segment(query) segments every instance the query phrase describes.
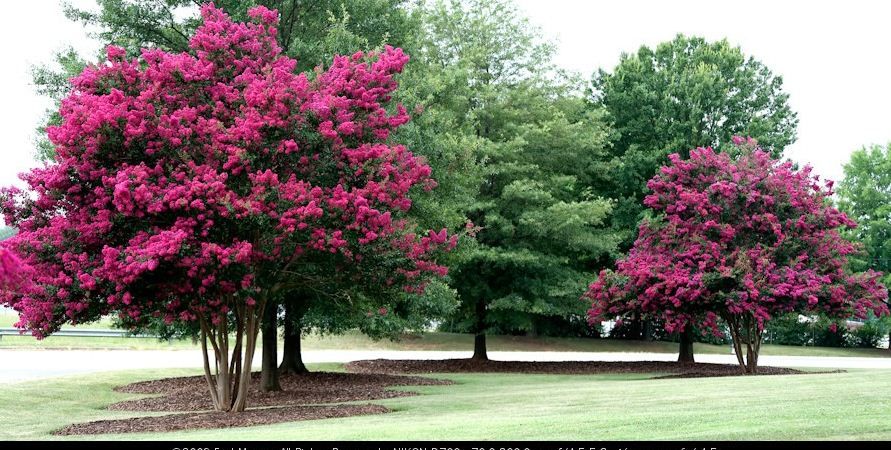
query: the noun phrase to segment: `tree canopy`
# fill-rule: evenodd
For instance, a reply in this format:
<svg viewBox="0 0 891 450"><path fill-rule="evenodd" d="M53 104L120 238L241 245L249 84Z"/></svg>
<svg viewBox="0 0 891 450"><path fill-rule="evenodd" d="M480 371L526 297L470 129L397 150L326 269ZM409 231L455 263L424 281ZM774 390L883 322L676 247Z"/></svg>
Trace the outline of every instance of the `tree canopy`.
<svg viewBox="0 0 891 450"><path fill-rule="evenodd" d="M692 150L688 159L672 153L669 164L647 183L651 193L644 199L653 216L641 223L639 236L627 257L618 262L616 271L604 270L585 295L593 302L589 317L594 321L635 313L662 318L668 332L699 324L719 333L718 319L728 325L740 364L749 373L757 372L757 362L765 321L787 312L818 313L836 317L888 315L887 292L876 272L851 273L847 259L856 252L856 245L843 237L839 229L856 227L854 222L830 204L832 182L821 184L808 167L797 171L791 161L779 162L751 142L737 138L739 157L705 148Z"/></svg>
<svg viewBox="0 0 891 450"><path fill-rule="evenodd" d="M610 183L602 186L606 194L618 200L615 223L618 229L633 230L642 216L641 202L646 192L646 183L667 160L668 154L677 153L684 157L691 148L710 147L716 150L732 149L731 138L736 135L749 136L757 140L763 150L776 157L796 139L797 117L788 104L788 94L783 91L782 78L773 74L768 67L724 40L709 42L702 38L679 35L674 39L660 44L654 48L643 46L636 52L622 55L618 64L612 71L600 70L593 78L592 102L607 109L616 134L610 150L616 161L614 165L617 174ZM626 243L633 241L634 236L626 234Z"/></svg>
<svg viewBox="0 0 891 450"><path fill-rule="evenodd" d="M851 263L856 270L875 270L884 273L882 280L886 287L891 287L891 145L873 145L854 151L844 167L844 176L837 191L839 208L857 221L858 227L847 231L847 236L862 245L863 252L853 257ZM891 318L882 318L869 325L880 329L891 330Z"/></svg>
<svg viewBox="0 0 891 450"><path fill-rule="evenodd" d="M421 52L432 67L440 68L444 89L437 103L450 105L448 117L455 140L473 146L481 172L471 201L464 207L476 239L454 262L449 280L460 296L460 307L451 325L478 334L478 357L485 357L483 341L487 330L534 332L552 319L564 324L575 318L583 318L584 308L577 299L590 265L614 250L616 241L606 225L612 204L587 188L593 178L599 176L609 134L600 115L587 110L581 96L580 82L561 75L552 64L553 49L509 2L437 2L429 9Z"/></svg>
<svg viewBox="0 0 891 450"><path fill-rule="evenodd" d="M422 292L429 278L446 274L446 268L433 259L438 252L454 248L457 239L444 229L417 235L409 216L412 191L435 188L429 165L406 148L389 140L393 131L410 119L404 107L390 104L398 74L409 59L399 48L339 57L313 80L295 71L296 61L283 55L275 39L278 14L263 7L250 9L250 23L236 23L215 6L202 7L203 21L189 41L189 52L174 53L146 48L138 58L129 58L122 47L108 46L107 62L87 67L73 82L72 93L61 102L61 124L47 130L56 150L52 163L23 175L29 189L4 188L0 210L20 234L4 242L35 270L35 288L27 292L4 291L2 301L20 312L20 325L43 337L63 324L89 321L113 312L126 324L139 325L160 317L168 323L198 322L204 344L212 344L217 370L211 375L205 352L205 371L217 410L244 410L254 345L265 304L292 289L312 289L333 279L382 290ZM236 345L229 347L230 325L236 333Z"/></svg>
<svg viewBox="0 0 891 450"><path fill-rule="evenodd" d="M891 270L891 144L883 146L875 145L856 150L844 167L844 177L840 183L837 194L839 207L858 223L858 227L849 231L850 237L863 245L864 253L861 258L854 258L853 262L859 265L863 269L869 268L886 273L885 284L891 286L891 278L887 278Z"/></svg>
<svg viewBox="0 0 891 450"><path fill-rule="evenodd" d="M219 0L214 3L236 21L248 19L248 10L257 5L278 9L280 17L276 40L283 53L297 61L295 71L306 73L310 81L332 63L335 54L351 54L360 49L383 49L387 44L413 51L423 23L422 9L401 0L324 0L308 2L299 0L243 1ZM407 113L414 120L394 131L395 139L425 158L428 165L436 172L440 187L436 193L416 192L409 216L423 228L461 227L465 220L460 208L470 199L467 179L475 176L474 160L469 152L473 150L452 139L442 118L451 112L435 103L430 94L440 88L433 80L440 68L428 66L423 54L418 54L407 65L400 79L401 88L393 94L396 101L409 106ZM442 281L433 281L432 289L425 292L422 299L412 294L387 295L386 315L367 313L380 310L383 299L373 297L380 295L354 283L328 278L328 285L293 291L283 298L289 324L334 333L356 328L375 338L399 336L404 330L419 330L451 311L455 304L455 294ZM65 8L67 17L95 29L94 38L122 47L129 56L139 55L145 46L176 53L188 48L187 37L199 26L198 2L189 0L97 0L96 9ZM35 83L41 92L57 99L68 93L67 79L81 71L86 63L71 50L57 54L58 68L42 67L35 70ZM154 322L149 329L164 336L195 334L197 327L172 327ZM44 139L40 144L40 154L49 158L54 152L52 144ZM58 125L61 117L52 112L47 122ZM286 339L285 355L290 355L290 339ZM276 323L276 315L267 318Z"/></svg>

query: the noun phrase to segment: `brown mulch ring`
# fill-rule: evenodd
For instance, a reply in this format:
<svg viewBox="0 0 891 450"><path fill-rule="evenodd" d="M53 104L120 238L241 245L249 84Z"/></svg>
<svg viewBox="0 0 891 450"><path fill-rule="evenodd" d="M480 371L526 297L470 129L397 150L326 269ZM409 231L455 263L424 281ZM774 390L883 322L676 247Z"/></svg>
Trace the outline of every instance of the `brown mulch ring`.
<svg viewBox="0 0 891 450"><path fill-rule="evenodd" d="M251 409L237 414L220 412L184 413L150 417L140 417L128 419L105 420L69 425L55 432L56 435L88 435L112 433L149 432L166 432L184 430L254 426L296 421L388 413L389 409L379 405L366 404L358 405L295 406L276 408Z"/></svg>
<svg viewBox="0 0 891 450"><path fill-rule="evenodd" d="M376 373L348 373L313 372L299 375L282 375L279 380L283 391L263 392L260 388L260 373L253 373L247 404L253 407L288 406L373 400L418 395L414 392L390 390L386 388L396 386L447 385L454 382L423 377ZM203 376L191 376L137 382L116 388L117 392L147 394L163 394L159 396L120 402L108 406L109 410L142 411L200 411L213 409L206 382Z"/></svg>
<svg viewBox="0 0 891 450"><path fill-rule="evenodd" d="M186 411L190 412L158 416L96 421L69 425L55 432L56 435L73 435L140 432L164 432L193 429L241 427L307 420L387 413L389 409L383 406L370 404L350 404L322 405L318 404L361 401L418 395L414 392L387 390L394 386L447 385L452 381L421 377L386 374L367 374L315 372L297 375L282 375L279 380L283 391L263 392L260 388L260 373L253 373L248 402L252 409L236 414L211 411L212 405L204 376L180 377L138 382L115 388L119 392L141 394L161 394L155 397L124 401L110 405L107 409L127 411Z"/></svg>
<svg viewBox="0 0 891 450"><path fill-rule="evenodd" d="M680 364L676 362L652 361L617 362L589 361L535 362L507 361L480 361L469 359L423 360L387 360L379 359L350 362L345 365L346 370L355 373L468 373L472 372L546 374L604 374L659 373L666 374L656 378L685 378L731 376L744 375L738 365L700 363ZM811 373L788 368L760 366L758 375L782 375Z"/></svg>

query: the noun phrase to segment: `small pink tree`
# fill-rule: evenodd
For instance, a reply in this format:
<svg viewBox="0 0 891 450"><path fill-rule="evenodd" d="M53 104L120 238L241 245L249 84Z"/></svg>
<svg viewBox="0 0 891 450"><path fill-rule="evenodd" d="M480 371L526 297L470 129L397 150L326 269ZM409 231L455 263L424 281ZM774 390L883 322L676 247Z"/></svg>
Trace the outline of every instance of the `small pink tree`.
<svg viewBox="0 0 891 450"><path fill-rule="evenodd" d="M47 130L57 152L54 162L22 176L30 190L4 189L0 206L8 222L20 230L11 245L36 272L34 289L27 293L5 292L2 301L20 312L20 326L43 338L63 324L88 321L115 313L127 324L137 325L154 318L200 324L205 375L216 410L244 411L259 323L266 303L291 289L307 289L327 274L420 291L429 277L445 275L446 268L434 262L436 252L454 247L457 238L443 230L416 237L404 215L411 207L410 190L435 187L428 165L402 146L387 142L391 132L409 119L401 104L387 110L397 75L409 58L399 49L336 58L328 70L318 71L312 79L295 72L296 61L281 55L275 39L278 13L259 7L250 10L251 24L235 23L212 5L202 7L203 23L190 40L190 52L174 54L155 49L143 50L140 58L128 59L120 48L108 47L108 62L88 68L72 81L73 91L61 104L62 125Z"/></svg>
<svg viewBox="0 0 891 450"><path fill-rule="evenodd" d="M797 171L791 162L774 161L751 140L735 139L740 155L735 157L706 148L693 150L688 161L671 154L669 164L647 184L652 193L645 198L645 205L653 211L653 217L641 223L639 236L628 256L618 262L616 271L603 270L584 296L593 303L588 315L591 321L636 314L662 318L669 333L698 325L719 333L718 318L728 325L740 365L746 373L756 373L763 328L772 316L789 312L818 313L836 317L865 316L869 311L877 315L888 314L886 290L879 281L879 272L849 273L847 259L857 248L838 233L841 227L855 227L855 223L831 205L831 181L821 185L809 166Z"/></svg>

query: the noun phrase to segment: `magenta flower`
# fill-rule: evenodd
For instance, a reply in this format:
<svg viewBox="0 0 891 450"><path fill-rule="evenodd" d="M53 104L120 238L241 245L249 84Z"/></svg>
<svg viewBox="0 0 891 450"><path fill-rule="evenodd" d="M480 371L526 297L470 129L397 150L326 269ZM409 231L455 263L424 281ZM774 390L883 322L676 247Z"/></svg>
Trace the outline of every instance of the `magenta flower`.
<svg viewBox="0 0 891 450"><path fill-rule="evenodd" d="M278 13L259 6L250 11L251 23L236 23L210 4L202 8L203 23L191 38L188 52L172 53L144 48L139 58L127 60L122 48L107 47L108 61L90 66L72 80L72 92L60 105L61 124L48 128L56 159L21 176L28 186L25 191L9 188L0 191L0 213L20 232L7 243L34 273L34 289L1 292L0 302L20 312L19 326L42 338L66 323L79 323L114 313L130 326L158 317L167 322L198 322L205 334L226 338L227 317L249 328L270 297L281 291L321 277L422 292L430 277L444 276L446 269L435 261L438 254L454 247L457 238L442 230L416 234L405 213L412 208L411 192L435 186L429 166L408 149L389 140L391 133L410 119L402 105L391 105L396 79L409 58L401 50L387 46L381 51L335 57L330 67L310 80L295 71L296 61L283 55L275 39ZM0 258L4 277L19 263L5 252Z"/></svg>
<svg viewBox="0 0 891 450"><path fill-rule="evenodd" d="M742 151L738 158L703 147L692 151L688 161L671 154L669 164L647 183L651 192L643 202L656 214L654 219L641 223L638 238L628 255L617 262L616 270L603 270L584 296L592 305L588 316L592 322L630 315L660 318L669 332L677 332L695 324L719 333L718 317L728 326L737 345L745 344L754 351L754 361L744 362L739 350L740 364L754 371L764 323L772 317L789 312L818 313L840 317L888 314L887 293L876 272L852 273L848 270L848 256L858 251L855 245L842 237L838 229L857 225L828 201L830 185L822 186L808 167L796 171L792 163L773 160L749 139L733 138Z"/></svg>

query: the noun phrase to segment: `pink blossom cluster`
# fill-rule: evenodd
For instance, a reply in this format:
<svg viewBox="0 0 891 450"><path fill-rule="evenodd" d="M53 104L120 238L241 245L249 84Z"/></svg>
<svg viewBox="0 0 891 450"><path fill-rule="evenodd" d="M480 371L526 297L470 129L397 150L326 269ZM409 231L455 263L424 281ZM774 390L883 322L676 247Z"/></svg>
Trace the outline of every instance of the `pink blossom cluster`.
<svg viewBox="0 0 891 450"><path fill-rule="evenodd" d="M664 319L666 331L682 330L691 322L717 332L718 317L751 315L760 327L773 316L788 312L810 312L842 317L888 314L887 293L876 272L850 273L847 260L858 248L839 234L840 228L857 226L851 219L830 204L832 182L821 183L809 166L797 171L790 161L778 162L759 149L751 139L734 138L742 153L737 158L705 148L694 149L686 161L674 153L669 162L647 185L652 192L643 201L657 216L641 224L638 238L628 256L617 262L617 270L603 270L584 296L592 303L588 319L594 321L633 314Z"/></svg>
<svg viewBox="0 0 891 450"><path fill-rule="evenodd" d="M19 257L7 248L0 246L0 291L15 291L22 292L30 289L30 280L33 275L33 269L23 263Z"/></svg>
<svg viewBox="0 0 891 450"><path fill-rule="evenodd" d="M20 231L10 245L35 272L35 289L27 293L4 293L0 301L20 311L20 325L43 337L65 323L83 322L113 312L133 324L154 316L171 322L209 316L216 320L240 304L249 305L278 287L298 283L304 267L340 267L410 290L422 288L425 278L446 273L434 257L457 243L443 230L418 238L403 214L411 208L410 191L435 187L429 166L403 146L388 142L393 130L409 121L402 105L389 106L398 74L409 59L400 49L387 47L381 52L336 57L331 66L311 79L295 72L296 61L283 55L275 40L278 13L259 6L250 11L251 23L236 23L212 5L202 7L203 22L190 41L190 52L174 53L145 48L139 58L127 59L124 50L110 45L106 62L89 67L72 80L73 92L60 104L62 123L47 130L57 154L53 162L22 175L29 189L6 188L0 192L0 212ZM389 271L363 267L366 261L378 261L387 254Z"/></svg>

